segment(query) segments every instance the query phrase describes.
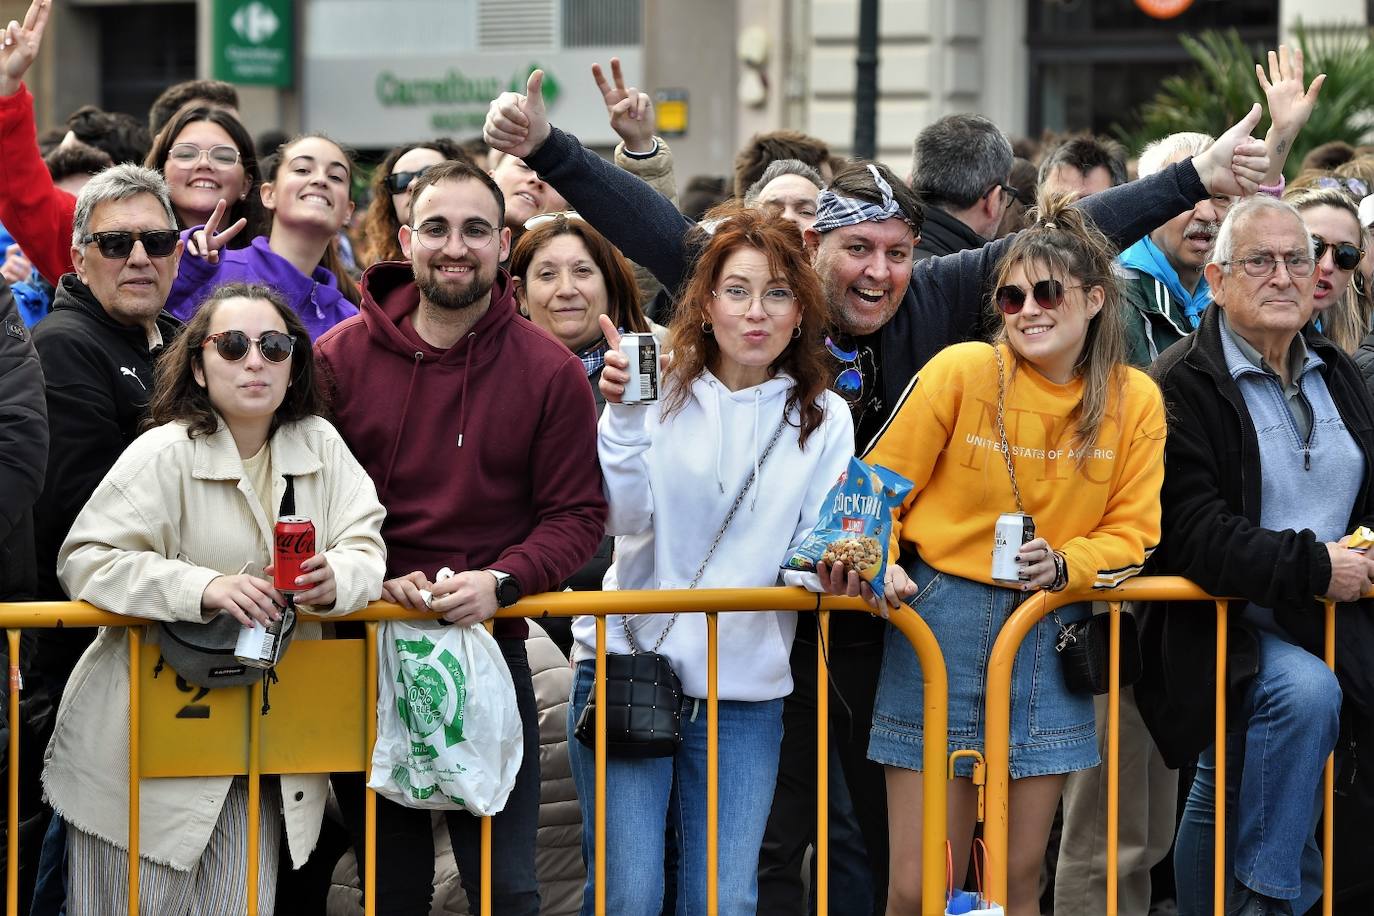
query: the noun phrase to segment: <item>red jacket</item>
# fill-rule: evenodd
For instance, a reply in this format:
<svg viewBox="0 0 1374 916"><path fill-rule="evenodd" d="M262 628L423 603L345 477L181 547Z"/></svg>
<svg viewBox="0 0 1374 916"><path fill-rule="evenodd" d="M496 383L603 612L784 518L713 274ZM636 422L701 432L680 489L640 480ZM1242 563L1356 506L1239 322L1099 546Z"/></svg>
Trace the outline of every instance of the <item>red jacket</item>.
<svg viewBox="0 0 1374 916"><path fill-rule="evenodd" d="M316 352L341 434L374 480L387 514L383 527L389 578L421 570L431 579L443 565L458 571L491 567L514 575L525 595L552 590L590 559L604 535L607 511L597 453L595 406L581 361L562 344L517 314L509 275L499 270L490 308L464 340L442 354L422 344L404 319L418 306L419 296L408 262L382 262L365 272L361 313L337 325L317 340ZM524 635L524 622L497 621L497 636Z"/></svg>
<svg viewBox="0 0 1374 916"><path fill-rule="evenodd" d="M25 85L20 91L8 96L0 96L0 220L41 275L55 286L63 274L72 271L70 248L76 197L56 187L38 149L33 98Z"/></svg>

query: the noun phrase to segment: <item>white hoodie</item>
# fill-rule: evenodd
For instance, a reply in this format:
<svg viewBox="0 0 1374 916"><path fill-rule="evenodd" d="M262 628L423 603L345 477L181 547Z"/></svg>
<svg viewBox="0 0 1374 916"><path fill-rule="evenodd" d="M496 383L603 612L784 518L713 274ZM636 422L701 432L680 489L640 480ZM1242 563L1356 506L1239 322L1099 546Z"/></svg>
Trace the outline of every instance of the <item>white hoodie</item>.
<svg viewBox="0 0 1374 916"><path fill-rule="evenodd" d="M606 577L605 589L687 589L730 508L776 428L794 381L782 374L758 386L732 392L708 371L696 379L684 408L663 421L661 402L647 406L607 405L599 424L599 454L610 511L607 532L617 536L615 560ZM795 411L704 572L698 588L738 588L776 585L781 565L816 524L828 493L853 456L853 428L849 409L841 397L826 390L820 403L826 417L802 450L799 445L799 421ZM724 700L762 701L784 697L792 691L789 657L796 626L794 612L739 612L719 616L718 697ZM686 614L679 617L658 651L669 657L688 696L706 697L706 630L704 614ZM651 650L672 615L612 616L607 620L608 652L629 653L622 623L627 618L640 650ZM581 616L574 623L574 660L595 659L595 619Z"/></svg>

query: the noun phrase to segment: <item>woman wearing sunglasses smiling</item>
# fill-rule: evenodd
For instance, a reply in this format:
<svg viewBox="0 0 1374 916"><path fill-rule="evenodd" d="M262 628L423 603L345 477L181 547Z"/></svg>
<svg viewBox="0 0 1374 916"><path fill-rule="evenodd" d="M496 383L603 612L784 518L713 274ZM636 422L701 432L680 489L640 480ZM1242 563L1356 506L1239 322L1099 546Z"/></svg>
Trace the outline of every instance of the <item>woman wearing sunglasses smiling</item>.
<svg viewBox="0 0 1374 916"><path fill-rule="evenodd" d="M232 281L260 283L279 291L304 324L310 340L357 312L359 289L343 266L334 240L351 218L354 206L351 197L352 157L341 145L321 135L303 135L283 144L265 165L270 179L260 187L262 204L272 216L269 235L256 237L246 248L235 250L226 247L248 227L244 218L223 228L227 206L222 200L203 226L182 233L188 244L165 308L176 317L189 320L210 288Z"/></svg>
<svg viewBox="0 0 1374 916"><path fill-rule="evenodd" d="M384 565L380 526L384 514L371 481L322 412L311 349L300 321L275 292L262 286L232 284L216 290L160 359L148 430L123 452L75 521L58 557L58 575L71 596L113 612L154 621L204 623L223 613L246 625L277 619L285 602L270 580L275 523L290 483L295 513L313 520L319 553L304 562L296 602L317 613L342 615L380 597ZM128 777L122 766L129 731L128 627L103 629L75 668L51 738L43 779L48 796L68 822L68 905L70 913L123 912L127 890ZM141 780L142 810L158 828L142 832L140 889L146 913L243 912L245 904L247 784L241 777L206 777ZM283 833L295 868L305 861L319 837L329 777L306 773L264 779L260 790L259 911L272 913ZM295 639L319 639L319 624L300 622ZM155 644L162 634L154 627L144 638Z"/></svg>
<svg viewBox="0 0 1374 916"><path fill-rule="evenodd" d="M1283 198L1298 210L1313 240L1316 260L1316 282L1313 297L1317 325L1324 335L1348 354L1354 354L1369 331L1371 318L1367 299L1357 296L1352 281L1360 267L1367 242L1355 201L1342 189L1317 186L1288 192Z"/></svg>
<svg viewBox="0 0 1374 916"><path fill-rule="evenodd" d="M897 515L900 562L892 585L934 630L949 668L949 749L983 749L984 676L990 650L1007 616L1035 589L1110 587L1137 573L1159 538L1165 421L1160 394L1148 377L1124 364L1124 340L1113 254L1106 239L1067 198L1058 198L1018 235L998 266L993 301L1002 324L994 345L974 341L948 347L925 365L864 460L907 476L916 485ZM1038 914L1039 876L1053 817L1068 773L1098 765L1092 696L1069 691L1055 650L1057 627L1049 617L1032 629L1019 650L1012 679L1009 915ZM923 686L916 655L903 635L888 630L868 757L885 765L891 828L889 913L917 913L920 905L920 835ZM977 792L962 765L948 795L956 888L962 885L975 823ZM998 516L1022 509L1034 519L1034 535L1016 555L1018 582L994 581L990 562ZM873 596L853 572L838 566L821 577L828 591ZM1065 623L1088 616L1082 603L1057 612Z"/></svg>

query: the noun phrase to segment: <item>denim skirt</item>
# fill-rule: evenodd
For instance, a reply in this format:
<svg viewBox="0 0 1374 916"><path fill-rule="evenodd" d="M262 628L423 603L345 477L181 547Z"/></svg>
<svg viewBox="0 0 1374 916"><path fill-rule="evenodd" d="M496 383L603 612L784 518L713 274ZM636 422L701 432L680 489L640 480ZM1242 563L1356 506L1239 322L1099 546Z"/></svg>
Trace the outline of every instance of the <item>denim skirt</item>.
<svg viewBox="0 0 1374 916"><path fill-rule="evenodd" d="M932 629L942 651L949 679L948 752L965 749L984 750L987 669L990 652L1004 622L1028 594L939 572L918 558L904 566L918 590L908 603ZM1013 666L1010 733L1010 775L1012 779L1085 770L1099 764L1092 695L1069 691L1055 647L1058 629L1051 615L1035 625L1020 646ZM924 692L921 668L912 645L898 629L887 626L868 755L874 762L918 771L922 769ZM1057 616L1065 623L1085 619L1092 611L1085 602L1060 609ZM955 773L963 777L972 775L972 760L960 759Z"/></svg>

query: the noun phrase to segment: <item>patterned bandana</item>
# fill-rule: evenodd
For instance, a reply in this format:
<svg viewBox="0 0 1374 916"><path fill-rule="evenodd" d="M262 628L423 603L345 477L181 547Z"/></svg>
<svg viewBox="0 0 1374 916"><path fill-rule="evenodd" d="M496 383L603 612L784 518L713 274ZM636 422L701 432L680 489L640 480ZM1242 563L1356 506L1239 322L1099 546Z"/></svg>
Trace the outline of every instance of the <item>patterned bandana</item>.
<svg viewBox="0 0 1374 916"><path fill-rule="evenodd" d="M903 218L908 224L892 194L892 188L882 177L874 165L868 164L868 168L882 197L881 204L858 199L842 197L828 188L819 194L817 205L817 219L813 227L816 232L821 233L871 220L880 221L895 217Z"/></svg>

